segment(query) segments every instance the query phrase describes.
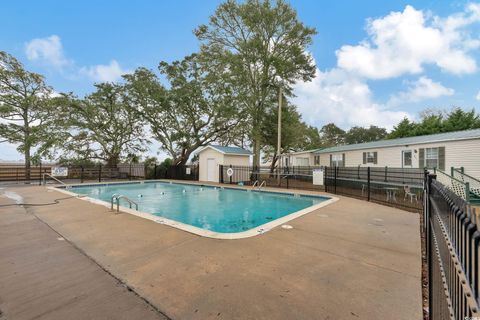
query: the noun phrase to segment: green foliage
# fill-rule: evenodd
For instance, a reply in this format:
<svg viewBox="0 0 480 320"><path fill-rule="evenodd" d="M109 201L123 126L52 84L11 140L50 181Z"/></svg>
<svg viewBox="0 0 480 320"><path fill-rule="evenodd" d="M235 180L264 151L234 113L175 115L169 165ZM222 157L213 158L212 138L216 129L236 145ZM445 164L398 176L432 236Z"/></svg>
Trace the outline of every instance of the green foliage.
<svg viewBox="0 0 480 320"><path fill-rule="evenodd" d="M320 133L322 141L322 147L330 147L344 144L345 142L345 131L338 127L333 123L328 123L330 124L325 125L321 128Z"/></svg>
<svg viewBox="0 0 480 320"><path fill-rule="evenodd" d="M78 99L72 96L65 95L56 102L61 106L66 122L67 136L62 145L65 152L63 156L70 159L88 160L86 159L106 161L108 165L115 166L123 159L134 160L139 152L145 151L147 141L144 137L143 123L139 119L131 106L132 102L129 98L123 85L107 83L95 84L96 91L83 99Z"/></svg>
<svg viewBox="0 0 480 320"><path fill-rule="evenodd" d="M367 128L360 127L354 126L345 133L344 138L344 142L347 144L351 144L362 143L381 140L387 136L387 131L385 128L381 128L376 126L371 126Z"/></svg>
<svg viewBox="0 0 480 320"><path fill-rule="evenodd" d="M298 151L303 150L311 150L321 148L323 144L322 143L322 139L319 130L315 127L307 125L304 126L303 137L303 142L301 146Z"/></svg>
<svg viewBox="0 0 480 320"><path fill-rule="evenodd" d="M281 146L281 152L297 151L308 145L308 141L307 132L309 127L301 121L301 116L294 105L287 103L282 108ZM272 160L272 168L274 167L277 159L278 117L278 107L274 106L268 111L262 126L262 138L261 142L264 147L263 150L265 158Z"/></svg>
<svg viewBox="0 0 480 320"><path fill-rule="evenodd" d="M237 125L240 121L233 103L233 94L230 86L227 81L224 81L222 73L203 64L200 57L196 55L191 55L180 61L175 61L171 63L161 62L159 68L161 74L165 76L169 84L169 89L164 88L155 73L143 68L137 69L134 74L124 76L127 82L128 94L133 103L133 109L135 113L146 121L154 138L160 142L163 148L173 159L174 164L185 164L193 152L198 148L206 145L220 138Z"/></svg>
<svg viewBox="0 0 480 320"><path fill-rule="evenodd" d="M239 2L228 0L219 6L210 20L208 25L201 25L195 30L195 34L202 43L201 50L206 61L220 70L233 85L237 100L236 106L245 116L244 121L250 132L249 137L253 142L255 155L254 162L257 166L260 162L260 153L263 122L274 101L270 98L275 95L279 87L283 87L287 95L291 93L292 86L297 80L308 81L314 77L315 71L313 60L306 50L312 42L312 36L316 33L315 29L306 27L303 23L298 20L295 10L286 2L282 0L274 1L248 0L244 2Z"/></svg>
<svg viewBox="0 0 480 320"><path fill-rule="evenodd" d="M413 122L412 122L407 118L406 117L396 126L394 126L394 129L387 136L388 139L394 139L404 137L414 136L417 125Z"/></svg>
<svg viewBox="0 0 480 320"><path fill-rule="evenodd" d="M406 118L401 121L392 131L388 136L389 139L414 136L426 135L447 132L475 129L480 128L480 117L473 108L471 111L465 111L457 107L446 113L428 110L421 113L421 119L418 123L412 122Z"/></svg>
<svg viewBox="0 0 480 320"><path fill-rule="evenodd" d="M7 142L19 145L17 150L24 155L26 168L29 168L32 162L39 163L42 157L49 157L51 147L55 144L57 137L55 130L56 113L50 102L50 98L53 92L52 88L46 85L42 76L38 74L27 71L19 61L12 56L5 52L0 51L0 119L6 120L0 124L0 142ZM31 154L33 148L37 149L34 155Z"/></svg>

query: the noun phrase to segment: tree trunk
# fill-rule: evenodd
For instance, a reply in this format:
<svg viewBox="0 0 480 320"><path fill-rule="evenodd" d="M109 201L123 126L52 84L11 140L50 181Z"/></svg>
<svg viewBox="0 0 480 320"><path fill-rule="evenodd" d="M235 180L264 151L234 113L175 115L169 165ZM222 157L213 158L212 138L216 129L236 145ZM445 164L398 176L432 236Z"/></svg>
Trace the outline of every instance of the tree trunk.
<svg viewBox="0 0 480 320"><path fill-rule="evenodd" d="M260 137L256 136L253 140L253 151L254 155L253 160L253 166L256 167L260 167L260 160L261 156L260 151L261 144L260 141Z"/></svg>
<svg viewBox="0 0 480 320"><path fill-rule="evenodd" d="M112 157L108 158L107 162L107 166L111 167L116 168L119 162L119 156L110 156Z"/></svg>
<svg viewBox="0 0 480 320"><path fill-rule="evenodd" d="M26 180L30 180L31 176L31 171L30 173L31 167L31 160L30 147L26 146L24 152L25 170L25 178Z"/></svg>
<svg viewBox="0 0 480 320"><path fill-rule="evenodd" d="M271 163L270 172L273 173L277 162L277 155L275 154L273 154L272 162Z"/></svg>

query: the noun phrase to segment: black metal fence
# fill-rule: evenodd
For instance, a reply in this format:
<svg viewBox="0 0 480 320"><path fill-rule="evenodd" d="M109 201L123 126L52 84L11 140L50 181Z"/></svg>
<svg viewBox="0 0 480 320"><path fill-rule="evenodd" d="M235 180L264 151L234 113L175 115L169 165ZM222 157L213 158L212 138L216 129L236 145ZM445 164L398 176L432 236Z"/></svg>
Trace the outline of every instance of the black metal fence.
<svg viewBox="0 0 480 320"><path fill-rule="evenodd" d="M437 181L435 175L430 175L426 177L424 221L425 225L427 261L428 270L429 320L454 319L476 319L480 317L479 308L479 281L480 273L479 256L480 248L479 209L471 206L447 187Z"/></svg>
<svg viewBox="0 0 480 320"><path fill-rule="evenodd" d="M362 199L408 210L420 212L423 208L423 195L424 173L423 169L408 168L374 167L325 167L325 191L336 194L340 194Z"/></svg>
<svg viewBox="0 0 480 320"><path fill-rule="evenodd" d="M286 167L276 168L272 170L270 167L238 166L226 166L220 165L219 170L219 183L253 185L257 180L260 185L264 181L268 187L272 187L291 188L318 191L324 191L323 181L321 184L313 184L313 171L315 170L322 169L322 167L304 166Z"/></svg>
<svg viewBox="0 0 480 320"><path fill-rule="evenodd" d="M220 166L219 173L219 183L252 185L257 181L261 184L264 180L268 186L275 187L301 189L306 190L321 191L350 196L412 211L419 212L423 210L423 191L424 169L398 168L384 167L380 168L374 167L327 167L301 166L276 168L272 171L270 167L236 166ZM323 181L314 183L314 170L323 170L324 176Z"/></svg>
<svg viewBox="0 0 480 320"><path fill-rule="evenodd" d="M68 165L64 166L60 165L59 166L68 168L68 175L64 177L59 178L63 180L73 180L77 182L92 181L100 181L122 179L122 180L145 179L145 166L142 164L129 164L119 164L116 166L99 165L81 166ZM23 165L0 165L0 183L37 183L41 184L44 176L51 173L53 165L46 165L32 166L28 169Z"/></svg>
<svg viewBox="0 0 480 320"><path fill-rule="evenodd" d="M199 180L199 165L182 165L165 167L154 165L151 169L147 178L154 179L169 179L186 180L190 180L195 181Z"/></svg>

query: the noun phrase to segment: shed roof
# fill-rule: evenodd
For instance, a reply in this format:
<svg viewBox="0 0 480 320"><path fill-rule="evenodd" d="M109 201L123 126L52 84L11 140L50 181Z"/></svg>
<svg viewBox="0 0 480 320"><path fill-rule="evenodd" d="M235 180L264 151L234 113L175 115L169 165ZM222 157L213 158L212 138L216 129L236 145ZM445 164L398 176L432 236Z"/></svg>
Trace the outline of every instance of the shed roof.
<svg viewBox="0 0 480 320"><path fill-rule="evenodd" d="M249 151L245 149L235 146L229 146L213 145L209 145L199 150L198 153L200 153L201 152L207 148L211 148L223 154L249 156L253 154Z"/></svg>
<svg viewBox="0 0 480 320"><path fill-rule="evenodd" d="M397 146L412 145L448 141L475 139L480 138L480 129L475 129L471 130L459 131L429 135L419 136L377 141L364 143L336 146L315 151L314 154L331 153L349 151L354 150L379 148Z"/></svg>

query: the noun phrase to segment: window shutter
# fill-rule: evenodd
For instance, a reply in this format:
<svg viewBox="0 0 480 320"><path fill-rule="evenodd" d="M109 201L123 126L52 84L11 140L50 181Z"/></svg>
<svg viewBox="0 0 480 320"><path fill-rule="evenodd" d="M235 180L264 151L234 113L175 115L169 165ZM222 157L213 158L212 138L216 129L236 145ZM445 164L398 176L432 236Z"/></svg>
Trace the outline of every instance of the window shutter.
<svg viewBox="0 0 480 320"><path fill-rule="evenodd" d="M374 164L377 164L378 158L378 153L376 152L374 152Z"/></svg>
<svg viewBox="0 0 480 320"><path fill-rule="evenodd" d="M363 152L363 164L366 164L366 152Z"/></svg>
<svg viewBox="0 0 480 320"><path fill-rule="evenodd" d="M345 167L346 166L345 161L345 153L343 153L342 156L342 166Z"/></svg>
<svg viewBox="0 0 480 320"><path fill-rule="evenodd" d="M419 168L424 168L425 166L425 152L424 148L419 148Z"/></svg>
<svg viewBox="0 0 480 320"><path fill-rule="evenodd" d="M443 171L445 170L445 147L439 147L438 150L438 158L439 156L438 163L439 169Z"/></svg>
<svg viewBox="0 0 480 320"><path fill-rule="evenodd" d="M332 155L331 153L330 155L330 166L332 167L333 166Z"/></svg>

